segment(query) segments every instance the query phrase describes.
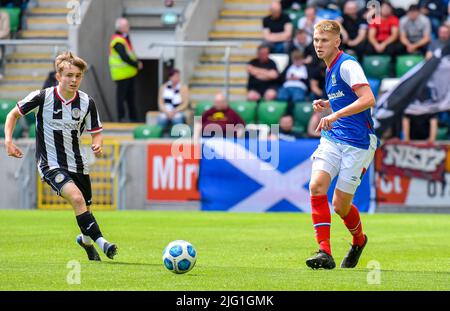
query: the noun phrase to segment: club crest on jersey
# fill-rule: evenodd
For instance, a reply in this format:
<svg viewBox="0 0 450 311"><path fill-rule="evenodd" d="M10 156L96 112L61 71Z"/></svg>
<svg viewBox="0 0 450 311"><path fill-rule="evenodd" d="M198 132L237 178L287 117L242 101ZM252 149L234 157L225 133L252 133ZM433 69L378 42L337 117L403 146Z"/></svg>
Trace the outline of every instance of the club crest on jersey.
<svg viewBox="0 0 450 311"><path fill-rule="evenodd" d="M64 175L60 173L61 174L57 174L54 179L55 183L62 183L60 182L64 181L65 177Z"/></svg>
<svg viewBox="0 0 450 311"><path fill-rule="evenodd" d="M335 74L332 74L331 78L332 82L332 85L335 86L337 82L336 83L336 78Z"/></svg>
<svg viewBox="0 0 450 311"><path fill-rule="evenodd" d="M75 119L79 119L80 118L81 110L78 108L74 108L71 113L73 118Z"/></svg>

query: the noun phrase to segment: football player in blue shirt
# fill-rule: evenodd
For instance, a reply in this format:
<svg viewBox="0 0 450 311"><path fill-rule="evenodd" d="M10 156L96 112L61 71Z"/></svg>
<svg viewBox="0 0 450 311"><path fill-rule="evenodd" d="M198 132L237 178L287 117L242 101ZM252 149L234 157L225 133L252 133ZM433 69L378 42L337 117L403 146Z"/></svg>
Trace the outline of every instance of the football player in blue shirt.
<svg viewBox="0 0 450 311"><path fill-rule="evenodd" d="M338 49L341 43L340 34L340 26L336 21L325 20L315 24L313 42L317 56L326 63L326 89L328 100L320 99L313 102L314 110L320 112L331 107L333 113L321 119L316 131L321 131L321 137L319 146L312 156L312 172L310 187L312 218L319 250L314 256L306 260L306 265L313 269L332 269L336 266L331 252L330 237L331 218L327 195L332 180L337 176L337 183L332 202L335 211L342 219L353 237L352 246L341 264L341 268L354 268L357 264L363 250L367 242L367 237L363 232L358 209L352 202L355 192L371 162L378 144L378 140L374 133L370 109L375 103L375 99L364 73L360 65L355 58Z"/></svg>

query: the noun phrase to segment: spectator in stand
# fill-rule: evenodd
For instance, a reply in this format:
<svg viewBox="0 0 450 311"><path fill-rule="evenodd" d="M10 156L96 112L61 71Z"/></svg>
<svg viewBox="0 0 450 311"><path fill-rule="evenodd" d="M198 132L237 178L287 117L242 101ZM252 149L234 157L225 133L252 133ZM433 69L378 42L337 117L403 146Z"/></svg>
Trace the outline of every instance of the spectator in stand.
<svg viewBox="0 0 450 311"><path fill-rule="evenodd" d="M282 12L281 4L277 1L273 1L270 8L271 14L267 16L263 19L263 31L264 43L269 46L272 53L287 53L288 51L289 41L291 40L293 31L293 26L290 19L288 15Z"/></svg>
<svg viewBox="0 0 450 311"><path fill-rule="evenodd" d="M178 69L172 69L169 73L169 80L160 87L158 99L158 104L160 113L158 117L158 124L165 129L170 124L172 125L184 123L186 119L185 113L189 104L189 96L188 87L180 82L180 73Z"/></svg>
<svg viewBox="0 0 450 311"><path fill-rule="evenodd" d="M275 62L270 59L269 56L270 50L268 46L264 45L259 45L257 52L257 58L251 60L247 66L247 71L249 75L247 87L248 92L246 97L250 101L258 101L263 98L266 100L274 100L277 96L278 82L279 74Z"/></svg>
<svg viewBox="0 0 450 311"><path fill-rule="evenodd" d="M435 142L437 134L438 124L438 114L418 115L419 116L405 114L402 119L403 133L403 137L404 141L408 142L412 140L425 140L431 144Z"/></svg>
<svg viewBox="0 0 450 311"><path fill-rule="evenodd" d="M289 53L291 56L293 51L298 51L302 53L304 57L303 63L308 66L313 67L319 63L320 61L314 49L311 39L307 34L305 30L302 29L298 29L295 36L290 44Z"/></svg>
<svg viewBox="0 0 450 311"><path fill-rule="evenodd" d="M281 0L281 5L283 10L290 10L288 9L296 10L300 10L302 6L305 6L307 1L305 0Z"/></svg>
<svg viewBox="0 0 450 311"><path fill-rule="evenodd" d="M291 103L301 102L305 100L306 95L307 91L308 74L307 69L303 62L303 55L300 51L293 51L291 57L293 64L289 66L286 72L285 78L286 80L283 85L279 90L277 99L280 101L283 101Z"/></svg>
<svg viewBox="0 0 450 311"><path fill-rule="evenodd" d="M428 50L426 54L426 58L429 59L432 57L435 52L439 53L438 55L440 56L441 51L443 47L449 43L450 35L450 27L446 25L443 25L439 27L438 34L438 38L432 41L430 45L428 46Z"/></svg>
<svg viewBox="0 0 450 311"><path fill-rule="evenodd" d="M313 68L312 67L309 74L310 76L310 88L311 92L310 96L310 100L313 100L322 98L326 97L325 84L326 69L326 65L322 60L318 65L317 67Z"/></svg>
<svg viewBox="0 0 450 311"><path fill-rule="evenodd" d="M444 20L445 16L445 8L444 4L442 0L420 0L418 4L421 9L422 13L429 17L431 22L433 38L437 37L438 28Z"/></svg>
<svg viewBox="0 0 450 311"><path fill-rule="evenodd" d="M47 77L43 84L42 89L44 89L58 85L59 82L58 81L56 78L56 72L57 71L53 70L49 72Z"/></svg>
<svg viewBox="0 0 450 311"><path fill-rule="evenodd" d="M369 41L367 54L386 54L391 56L392 63L395 61L395 56L402 53L402 46L398 40L399 36L399 20L393 13L393 8L391 4L387 2L383 2L381 6L381 16L375 16L369 25L368 40Z"/></svg>
<svg viewBox="0 0 450 311"><path fill-rule="evenodd" d="M310 6L305 9L305 16L299 19L298 23L297 28L305 30L309 37L312 39L314 31L314 25L323 19L317 16L316 15L316 8L312 6Z"/></svg>
<svg viewBox="0 0 450 311"><path fill-rule="evenodd" d="M425 15L421 14L418 5L411 5L408 10L407 15L406 15L400 19L400 41L404 46L408 54L412 54L417 53L426 54L427 46L431 39L431 24L429 19Z"/></svg>
<svg viewBox="0 0 450 311"><path fill-rule="evenodd" d="M358 12L359 10L358 5L356 1L350 1L345 4L344 8L344 12L342 26L341 31L343 39L343 47L347 53L352 50L357 56L360 62L362 58L366 49L367 39L367 33L368 25L366 21L362 18Z"/></svg>
<svg viewBox="0 0 450 311"><path fill-rule="evenodd" d="M223 93L219 93L215 95L214 106L202 114L202 122L201 126L197 123L195 124L194 137L227 137L227 138L242 137L245 131L245 123L239 115L234 110L230 108Z"/></svg>
<svg viewBox="0 0 450 311"><path fill-rule="evenodd" d="M279 131L278 136L272 133L269 135L270 139L277 139L287 141L294 141L303 137L300 133L296 133L293 129L294 121L292 116L288 114L281 116L279 123Z"/></svg>

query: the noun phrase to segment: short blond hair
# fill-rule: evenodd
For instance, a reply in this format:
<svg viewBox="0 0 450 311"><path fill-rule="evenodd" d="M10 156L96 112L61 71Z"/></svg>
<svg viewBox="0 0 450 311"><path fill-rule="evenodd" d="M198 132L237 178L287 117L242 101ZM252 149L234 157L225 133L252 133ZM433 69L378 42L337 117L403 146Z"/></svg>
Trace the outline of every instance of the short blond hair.
<svg viewBox="0 0 450 311"><path fill-rule="evenodd" d="M66 65L72 65L78 67L81 71L83 73L87 70L88 64L81 58L75 55L72 52L68 51L57 56L55 60L55 70L59 73L61 73L64 69Z"/></svg>
<svg viewBox="0 0 450 311"><path fill-rule="evenodd" d="M339 36L341 31L339 23L333 20L323 20L319 22L314 26L315 31L316 30L322 32L329 32L335 35Z"/></svg>

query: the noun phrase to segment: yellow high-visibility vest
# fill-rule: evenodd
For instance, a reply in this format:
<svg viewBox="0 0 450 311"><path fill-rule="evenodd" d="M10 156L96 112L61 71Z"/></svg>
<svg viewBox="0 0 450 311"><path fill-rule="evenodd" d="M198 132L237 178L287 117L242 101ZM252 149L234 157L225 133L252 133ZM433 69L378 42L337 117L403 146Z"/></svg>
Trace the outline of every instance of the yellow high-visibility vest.
<svg viewBox="0 0 450 311"><path fill-rule="evenodd" d="M109 64L112 80L116 81L131 78L137 75L139 69L122 60L120 56L114 48L115 44L120 43L124 45L127 53L132 60L137 61L137 57L132 48L132 47L124 37L116 33L112 38L110 44Z"/></svg>

